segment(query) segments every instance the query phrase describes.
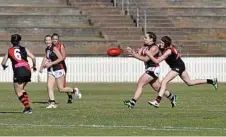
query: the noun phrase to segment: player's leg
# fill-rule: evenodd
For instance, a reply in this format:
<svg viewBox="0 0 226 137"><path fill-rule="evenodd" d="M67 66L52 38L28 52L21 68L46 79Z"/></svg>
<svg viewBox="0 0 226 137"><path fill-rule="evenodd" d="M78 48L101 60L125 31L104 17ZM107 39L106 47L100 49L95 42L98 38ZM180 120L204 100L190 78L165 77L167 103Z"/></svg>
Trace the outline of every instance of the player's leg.
<svg viewBox="0 0 226 137"><path fill-rule="evenodd" d="M125 100L124 103L126 105L130 108L136 107L135 106L135 105L140 96L141 96L143 87L149 83L150 81L154 79L154 78L146 73L144 73L139 79L138 81L137 88L132 99L130 100Z"/></svg>
<svg viewBox="0 0 226 137"><path fill-rule="evenodd" d="M57 108L57 107L54 94L54 88L55 80L54 76L50 73L48 73L47 80L47 88L49 99L49 105L45 108Z"/></svg>
<svg viewBox="0 0 226 137"><path fill-rule="evenodd" d="M218 85L217 78L211 79L201 79L191 80L187 72L185 71L184 70L180 76L183 81L189 86L192 86L202 84L212 84L217 91Z"/></svg>
<svg viewBox="0 0 226 137"><path fill-rule="evenodd" d="M173 109L175 107L177 102L176 103L177 99L177 96L176 95L172 93L167 90L166 90L164 94L164 97L168 98L170 101ZM155 78L157 79L154 79L149 83L156 92L159 92L161 85L160 80L159 82L159 78ZM150 103L152 101L149 101L149 105Z"/></svg>
<svg viewBox="0 0 226 137"><path fill-rule="evenodd" d="M68 102L66 103L71 104L73 103L73 100L72 93L67 93L68 97ZM64 82L64 87L67 87L66 77L66 73L65 75Z"/></svg>
<svg viewBox="0 0 226 137"><path fill-rule="evenodd" d="M57 77L56 79L57 87L59 91L59 92L66 93L74 93L75 96L79 98L81 98L82 95L81 94L78 88L64 87L64 77L65 79L64 75L60 77Z"/></svg>
<svg viewBox="0 0 226 137"><path fill-rule="evenodd" d="M168 83L178 75L178 72L172 70L168 72L168 73L162 81L161 83L161 87L158 95L156 99L150 102L149 103L149 104L154 106L155 107L159 107L159 105L161 101L162 97L164 94L167 88Z"/></svg>
<svg viewBox="0 0 226 137"><path fill-rule="evenodd" d="M24 94L24 87L26 86L27 82L14 82L14 85L13 83L15 91L19 99L24 106L25 107L23 112L29 114L33 113L32 112L32 110L30 106L29 99L27 94Z"/></svg>

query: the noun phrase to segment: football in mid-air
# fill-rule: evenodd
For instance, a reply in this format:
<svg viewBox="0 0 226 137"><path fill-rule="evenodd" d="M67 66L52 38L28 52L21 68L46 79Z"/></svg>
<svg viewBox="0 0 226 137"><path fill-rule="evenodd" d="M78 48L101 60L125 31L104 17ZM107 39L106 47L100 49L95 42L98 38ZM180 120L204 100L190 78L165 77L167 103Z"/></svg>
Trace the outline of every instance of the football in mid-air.
<svg viewBox="0 0 226 137"><path fill-rule="evenodd" d="M108 49L107 54L110 56L114 56L112 57L116 56L119 56L121 54L121 50L118 48L114 48L116 47Z"/></svg>

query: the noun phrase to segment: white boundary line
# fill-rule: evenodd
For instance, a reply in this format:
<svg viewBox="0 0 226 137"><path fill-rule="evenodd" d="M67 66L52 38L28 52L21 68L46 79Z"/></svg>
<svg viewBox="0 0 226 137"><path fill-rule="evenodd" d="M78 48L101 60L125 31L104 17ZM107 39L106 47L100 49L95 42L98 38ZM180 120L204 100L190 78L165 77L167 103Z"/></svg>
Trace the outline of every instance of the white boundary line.
<svg viewBox="0 0 226 137"><path fill-rule="evenodd" d="M42 125L35 124L31 124L27 123L23 124L15 123L0 123L0 126L20 127L28 126L33 127L48 127L65 128L73 128L78 127L95 128L118 128L116 129L123 128L136 128L145 130L160 131L199 131L203 130L216 131L226 131L226 128L217 128L199 127L178 127L168 126L160 127L142 126L138 126L120 125L82 125L84 124L76 125L48 125L40 124Z"/></svg>

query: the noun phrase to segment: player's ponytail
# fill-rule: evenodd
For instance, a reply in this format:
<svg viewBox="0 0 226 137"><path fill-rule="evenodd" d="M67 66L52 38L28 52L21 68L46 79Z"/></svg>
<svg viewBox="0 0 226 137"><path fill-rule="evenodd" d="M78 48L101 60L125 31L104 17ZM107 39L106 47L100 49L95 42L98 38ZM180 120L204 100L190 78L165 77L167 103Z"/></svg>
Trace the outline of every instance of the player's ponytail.
<svg viewBox="0 0 226 137"><path fill-rule="evenodd" d="M161 41L163 41L165 45L165 48L170 46L172 43L172 41L170 37L168 36L163 36L161 39Z"/></svg>
<svg viewBox="0 0 226 137"><path fill-rule="evenodd" d="M18 34L13 34L15 35L11 35L11 44L14 46L18 46L21 40L21 36Z"/></svg>

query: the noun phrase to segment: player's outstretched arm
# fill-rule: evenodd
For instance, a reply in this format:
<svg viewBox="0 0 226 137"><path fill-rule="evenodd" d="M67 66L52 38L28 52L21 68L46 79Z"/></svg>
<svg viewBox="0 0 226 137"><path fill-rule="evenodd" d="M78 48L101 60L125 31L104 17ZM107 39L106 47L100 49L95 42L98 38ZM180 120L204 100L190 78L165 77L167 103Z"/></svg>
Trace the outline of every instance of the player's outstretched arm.
<svg viewBox="0 0 226 137"><path fill-rule="evenodd" d="M166 53L165 51L163 55L158 58L155 58L151 52L146 51L146 55L155 63L159 63L166 59L170 54L171 56L171 52L172 53L170 49L166 51Z"/></svg>

